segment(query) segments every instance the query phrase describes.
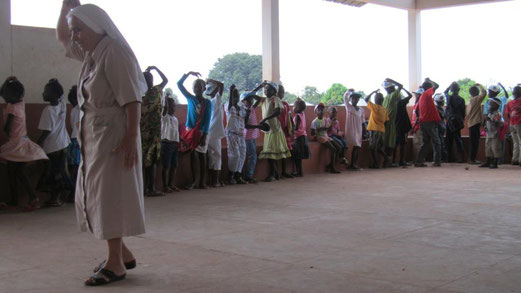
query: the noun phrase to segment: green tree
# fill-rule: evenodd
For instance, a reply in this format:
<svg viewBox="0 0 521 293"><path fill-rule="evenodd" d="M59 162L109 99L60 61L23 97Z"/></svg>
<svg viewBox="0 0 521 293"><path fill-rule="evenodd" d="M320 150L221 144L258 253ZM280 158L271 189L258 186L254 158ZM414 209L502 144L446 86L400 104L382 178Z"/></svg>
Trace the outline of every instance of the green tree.
<svg viewBox="0 0 521 293"><path fill-rule="evenodd" d="M346 91L347 91L347 87L339 83L335 83L329 88L323 96L321 100L325 105L339 105L343 103L343 96Z"/></svg>
<svg viewBox="0 0 521 293"><path fill-rule="evenodd" d="M209 78L211 78L223 82L226 90L234 83L240 91L254 89L257 84L262 81L262 55L252 55L245 53L234 53L226 55L221 58L219 58L210 71ZM225 96L227 97L227 92L225 92Z"/></svg>
<svg viewBox="0 0 521 293"><path fill-rule="evenodd" d="M302 98L305 102L312 104L317 104L321 102L323 94L318 91L316 87L310 86L306 86L303 93Z"/></svg>
<svg viewBox="0 0 521 293"><path fill-rule="evenodd" d="M469 91L470 87L471 87L477 83L473 80L469 78L464 78L457 81L460 87L460 91L459 94L467 103L470 99L470 96ZM446 89L439 89L444 91Z"/></svg>
<svg viewBox="0 0 521 293"><path fill-rule="evenodd" d="M285 92L284 99L286 101L290 104L292 104L297 100L298 96L295 94L289 92Z"/></svg>

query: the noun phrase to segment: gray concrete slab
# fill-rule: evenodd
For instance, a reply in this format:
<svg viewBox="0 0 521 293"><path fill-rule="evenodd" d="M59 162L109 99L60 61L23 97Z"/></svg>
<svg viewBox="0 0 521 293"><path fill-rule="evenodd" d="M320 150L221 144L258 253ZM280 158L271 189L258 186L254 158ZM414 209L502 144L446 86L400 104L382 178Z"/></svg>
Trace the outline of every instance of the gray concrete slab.
<svg viewBox="0 0 521 293"><path fill-rule="evenodd" d="M127 280L94 290L98 292L445 292L521 292L521 196L518 183L521 167L501 166L499 170L480 169L452 163L441 168L369 170L358 172L344 172L338 175L321 174L269 183L173 193L162 198L146 198L147 234L137 237L131 237L125 240L137 257L138 267L128 273ZM92 268L105 258L105 243L77 230L73 206L67 205L61 208L43 209L30 213L0 212L0 292L87 292L82 282L90 276Z"/></svg>

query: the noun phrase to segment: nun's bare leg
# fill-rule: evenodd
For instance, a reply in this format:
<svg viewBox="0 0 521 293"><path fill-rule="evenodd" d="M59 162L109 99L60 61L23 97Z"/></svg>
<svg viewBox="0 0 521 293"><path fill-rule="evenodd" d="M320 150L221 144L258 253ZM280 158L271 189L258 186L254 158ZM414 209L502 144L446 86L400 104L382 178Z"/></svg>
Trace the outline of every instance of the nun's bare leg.
<svg viewBox="0 0 521 293"><path fill-rule="evenodd" d="M126 245L122 239L122 258L124 263L128 263L134 260L135 260L135 256L133 254Z"/></svg>
<svg viewBox="0 0 521 293"><path fill-rule="evenodd" d="M115 238L113 239L107 240L108 246L108 257L106 262L103 268L107 270L111 271L117 275L120 276L126 273L125 267L124 267L122 251L123 251L123 243L122 238Z"/></svg>

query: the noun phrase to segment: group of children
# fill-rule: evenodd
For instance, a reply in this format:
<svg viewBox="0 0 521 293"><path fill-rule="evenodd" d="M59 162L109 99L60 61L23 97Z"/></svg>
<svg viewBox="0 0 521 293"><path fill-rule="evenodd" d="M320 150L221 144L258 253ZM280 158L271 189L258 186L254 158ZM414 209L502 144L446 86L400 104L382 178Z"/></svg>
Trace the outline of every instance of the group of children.
<svg viewBox="0 0 521 293"><path fill-rule="evenodd" d="M0 209L17 207L19 196L21 191L25 192L29 198L29 203L21 208L28 211L40 208L39 199L36 194L25 171L25 166L27 162L46 160L45 171L41 176L36 189L50 194L50 198L44 205L55 207L63 205L63 201L74 202L74 186L75 178L70 177L71 172L75 177L80 161L80 153L77 138L77 124L79 120L80 111L77 105L76 87L72 88L68 96L69 101L73 106L70 119L74 129L69 137L66 127L66 104L63 88L57 79L51 79L44 87L42 98L48 104L42 111L38 126L41 133L36 143L32 142L27 136L25 105L23 98L25 94L25 89L23 85L15 76L6 79L0 89L0 94L6 103L4 131L7 135L8 141L0 147L0 160L7 162L7 177L11 200L7 203L0 203Z"/></svg>
<svg viewBox="0 0 521 293"><path fill-rule="evenodd" d="M299 98L292 107L284 100L284 86L266 80L252 90L240 91L233 84L229 90L229 100L223 104L224 83L212 79L202 80L198 72L190 72L182 76L177 85L188 101L186 124L181 126L175 116L176 102L170 89L165 90L168 79L157 67L151 66L143 73L149 89L142 100L141 130L145 189L145 196L158 196L181 189L174 183L180 152L190 153L192 182L186 189L224 186L220 172L222 168L222 140L226 137L228 171L226 184L244 184L257 182L254 176L257 159L267 159L269 163L269 174L265 182L303 176L302 161L311 157L307 131L306 102ZM314 109L316 117L311 123L310 138L324 145L331 152L327 172L340 173L336 166L341 163L351 170L360 170L357 164L365 133L369 133L370 168L412 165L405 161L405 149L409 135L412 131L416 158L414 166L425 167L425 153L428 146L433 145L433 166L441 166L441 161L452 161L452 146L455 141L459 156L456 162L463 162L464 153L461 132L467 119L470 137L470 150L469 163L496 169L503 154L505 137L509 131L513 142L513 164L520 165L521 158L521 84L513 88L513 99L508 101L509 95L501 84L489 86L488 92L479 83L469 89L471 97L468 108L459 94L459 85L454 82L441 94L435 94L438 84L427 78L418 90L411 94L400 83L387 78L382 85L387 95L375 90L364 98L370 113L367 124L364 108L357 106L363 95L350 88L344 95L346 117L343 132L337 117L337 109L320 103ZM66 105L63 88L56 79L51 79L44 87L43 100L48 103L41 115L38 127L42 132L36 144L27 137L25 121L24 87L16 77L9 77L0 88L0 94L6 102L6 118L4 130L9 141L0 147L0 159L6 161L11 199L8 203L1 203L0 207L17 206L20 186L29 197L25 210L39 209L39 201L24 170L26 162L48 160L46 171L40 178L37 189L51 193L47 206L61 206L64 201L74 201L74 183L81 156L77 138L80 116L75 86L68 92L68 100L73 106L70 116L72 131L69 136L66 127ZM486 151L487 161L482 164L476 160L479 138L486 135ZM162 167L162 191L156 190L156 168L159 161ZM183 85L188 76L195 76L191 94ZM260 131L264 132L263 148L258 156L256 150ZM415 100L411 121L406 107L414 94ZM152 71L156 71L162 79L160 84L154 85ZM254 110L261 106L262 116L260 122ZM346 157L348 147L352 147L350 163ZM287 171L289 159L293 162L293 172ZM489 98L483 111L482 104L488 94ZM257 95L262 88L264 95ZM69 192L63 197L64 190Z"/></svg>

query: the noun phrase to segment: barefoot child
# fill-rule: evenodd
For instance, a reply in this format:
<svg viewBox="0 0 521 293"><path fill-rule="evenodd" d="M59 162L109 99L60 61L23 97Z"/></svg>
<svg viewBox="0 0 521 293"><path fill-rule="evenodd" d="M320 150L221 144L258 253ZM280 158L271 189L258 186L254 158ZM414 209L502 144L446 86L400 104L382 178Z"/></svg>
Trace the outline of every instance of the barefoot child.
<svg viewBox="0 0 521 293"><path fill-rule="evenodd" d="M206 83L205 94L211 98L212 108L212 114L209 128L208 141L208 167L210 174L210 187L217 187L225 185L220 181L220 172L222 165L222 138L225 137L225 131L223 121L223 112L222 95L224 87L223 83L209 78Z"/></svg>
<svg viewBox="0 0 521 293"><path fill-rule="evenodd" d="M487 161L479 167L488 167L492 169L498 168L498 161L501 156L501 146L499 134L500 130L503 125L502 116L499 110L501 106L501 101L497 98L493 97L488 99L487 103L489 104L488 109L488 113L486 116L485 128L486 132L486 153Z"/></svg>
<svg viewBox="0 0 521 293"><path fill-rule="evenodd" d="M440 122L440 117L437 109L434 103L433 96L434 92L438 88L438 84L427 78L422 85L424 92L421 96L418 103L418 109L420 128L422 132L422 142L415 165L415 167L424 167L428 166L424 162L426 149L429 144L433 143L433 153L434 164L431 166L437 167L441 167L441 146L437 131L438 131L438 126Z"/></svg>
<svg viewBox="0 0 521 293"><path fill-rule="evenodd" d="M357 105L361 96L360 94L354 92L354 89L349 89L344 95L344 104L346 109L346 113L345 134L347 146L353 146L351 159L351 163L348 169L355 170L361 170L357 165L359 153L360 149L362 145L363 135L365 124L365 111Z"/></svg>
<svg viewBox="0 0 521 293"><path fill-rule="evenodd" d="M391 156L393 153L396 146L396 124L397 106L399 101L403 99L401 92L403 89L403 85L389 78L386 78L382 86L386 89L387 94L382 105L386 108L390 120L386 123L384 137L384 145L387 156Z"/></svg>
<svg viewBox="0 0 521 293"><path fill-rule="evenodd" d="M404 167L410 165L405 162L405 151L408 138L408 134L411 129L411 123L407 109L407 105L412 97L411 93L404 89L403 90L407 95L401 98L397 103L396 116L395 120L396 130L396 146L393 152L392 166L400 166ZM396 154L398 147L400 152L399 157L399 161L397 165L396 161Z"/></svg>
<svg viewBox="0 0 521 293"><path fill-rule="evenodd" d="M384 133L386 129L386 125L389 120L389 116L385 107L382 106L384 99L383 95L378 91L380 90L376 90L365 97L368 107L371 112L369 119L369 123L367 129L370 133L370 140L369 147L371 152L372 162L369 168L374 169L380 168L377 157L377 153L384 157L383 167L386 167L389 158L384 150L384 144L383 139ZM373 95L375 95L375 103L372 103L370 100Z"/></svg>
<svg viewBox="0 0 521 293"><path fill-rule="evenodd" d="M145 196L161 196L165 194L155 189L156 178L156 167L160 156L161 140L161 99L164 88L169 81L166 77L156 66L149 66L143 74L148 88L142 100L141 109L141 127L142 149L144 172ZM153 74L150 72L154 70L158 73L162 80L160 84L154 86Z"/></svg>
<svg viewBox="0 0 521 293"><path fill-rule="evenodd" d="M268 176L265 180L267 182L271 182L280 178L277 169L277 160L285 159L291 157L291 154L288 148L285 136L278 119L282 112L283 104L277 96L278 85L273 82L269 82L265 81L251 92L256 93L259 89L264 88L265 99L255 95L255 99L261 103L263 118L259 124L267 123L269 130L265 131L263 149L259 156L259 159L268 159L270 167L270 172Z"/></svg>
<svg viewBox="0 0 521 293"><path fill-rule="evenodd" d="M188 145L191 151L191 161L193 182L186 189L199 188L206 189L206 167L207 159L206 154L208 145L207 139L212 111L212 106L211 101L204 98L203 95L206 85L204 80L197 78L193 84L193 90L194 94L189 93L186 89L183 84L187 77L191 75L197 77L201 77L199 72L191 72L184 74L178 82L178 87L187 100L187 109L186 130L183 134L183 139Z"/></svg>
<svg viewBox="0 0 521 293"><path fill-rule="evenodd" d="M309 159L311 156L311 152L309 148L307 136L306 125L306 118L305 114L306 104L302 99L298 98L294 105L294 111L293 124L295 125L294 136L294 141L293 145L292 156L294 160L296 172L292 175L296 177L303 177L302 162L303 159Z"/></svg>
<svg viewBox="0 0 521 293"><path fill-rule="evenodd" d="M470 87L469 92L471 96L469 103L467 117L467 124L469 129L470 147L470 152L469 164L479 164L482 163L476 160L479 147L481 133L480 129L483 122L483 115L482 104L484 100L487 95L485 88L480 84L475 84L474 86Z"/></svg>
<svg viewBox="0 0 521 293"><path fill-rule="evenodd" d="M65 124L66 116L66 107L63 88L57 79L53 78L45 85L43 95L43 100L49 103L42 112L38 127L42 132L38 142L46 153L50 160L47 176L47 182L49 182L51 189L51 199L45 204L54 207L61 206L63 203L60 193L65 188L72 190L73 185L67 169L67 149L71 141L67 132Z"/></svg>
<svg viewBox="0 0 521 293"><path fill-rule="evenodd" d="M39 208L39 200L24 171L26 162L48 159L42 148L30 140L27 136L25 109L25 105L23 98L25 92L24 86L13 76L6 79L0 89L0 96L4 99L7 104L5 111L6 121L5 119L4 130L8 137L8 141L0 147L0 160L7 160L7 172L9 192L11 196L11 200L8 204L14 207L18 206L19 192L18 187L22 187L29 197L29 202L25 209L30 210ZM6 207L6 204L0 203L0 206Z"/></svg>
<svg viewBox="0 0 521 293"><path fill-rule="evenodd" d="M331 138L328 136L327 131L332 126L328 124L327 119L324 119L324 113L325 107L323 103L319 103L319 104L315 106L314 112L316 113L317 117L312 121L311 126L311 135L319 142L325 146L330 150L331 157L329 165L327 165L327 171L334 174L341 173L335 168L339 154L342 150L342 147L338 144Z"/></svg>
<svg viewBox="0 0 521 293"><path fill-rule="evenodd" d="M162 177L163 191L166 193L177 192L181 190L174 184L175 175L178 164L179 129L178 119L174 116L176 105L175 100L168 91L165 97L165 103L162 114L161 123L161 149Z"/></svg>
<svg viewBox="0 0 521 293"><path fill-rule="evenodd" d="M521 84L516 85L512 91L513 99L507 105L505 111L505 117L508 119L513 142L513 150L512 165L520 165L521 159L521 150L520 152L521 144Z"/></svg>
<svg viewBox="0 0 521 293"><path fill-rule="evenodd" d="M340 130L339 122L337 118L337 111L336 107L332 106L327 109L328 115L327 122L330 126L327 132L328 136L333 139L337 145L338 145L342 148L339 152L339 159L342 164L349 166L345 154L348 148L348 146L344 138L344 132Z"/></svg>
<svg viewBox="0 0 521 293"><path fill-rule="evenodd" d="M254 94L248 92L244 92L241 96L241 100L246 109L245 126L244 134L246 146L246 150L247 166L245 171L244 180L251 184L256 182L254 175L257 159L256 145L256 141L260 134L256 112L255 110L259 103L259 101L253 102Z"/></svg>
<svg viewBox="0 0 521 293"><path fill-rule="evenodd" d="M242 171L246 155L246 145L244 137L246 110L242 103L239 103L239 93L234 84L230 88L230 97L229 102L225 105L227 120L226 132L227 142L228 168L229 174L228 179L229 184L233 185L236 184L244 184L248 183L242 178Z"/></svg>
<svg viewBox="0 0 521 293"><path fill-rule="evenodd" d="M278 88L277 95L280 99L283 105L282 109L281 114L278 118L285 136L287 146L290 151L292 151L292 139L294 130L292 121L291 116L291 108L288 102L283 100L284 99L285 91L283 85L279 85ZM282 169L281 176L284 178L292 178L293 176L287 172L287 158L281 160L281 165Z"/></svg>

